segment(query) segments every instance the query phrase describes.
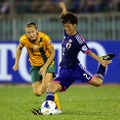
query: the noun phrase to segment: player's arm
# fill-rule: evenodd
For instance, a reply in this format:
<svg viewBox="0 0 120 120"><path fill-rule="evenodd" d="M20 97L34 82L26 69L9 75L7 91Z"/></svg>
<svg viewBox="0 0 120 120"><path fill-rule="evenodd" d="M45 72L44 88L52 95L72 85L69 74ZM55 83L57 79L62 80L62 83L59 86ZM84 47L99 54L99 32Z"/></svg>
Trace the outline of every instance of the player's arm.
<svg viewBox="0 0 120 120"><path fill-rule="evenodd" d="M65 14L67 13L67 9L65 3L61 2L60 1L59 6L62 8L61 17Z"/></svg>
<svg viewBox="0 0 120 120"><path fill-rule="evenodd" d="M14 72L15 71L19 68L19 61L21 54L22 49L24 46L20 43L19 43L16 50L16 56L15 63L12 68L13 68Z"/></svg>
<svg viewBox="0 0 120 120"><path fill-rule="evenodd" d="M96 60L101 64L104 66L105 66L111 63L111 61L107 61L102 59L93 52L91 51L89 51L88 54L89 55Z"/></svg>
<svg viewBox="0 0 120 120"><path fill-rule="evenodd" d="M46 68L49 66L54 59L55 55L55 52L54 47L50 47L49 50L51 54L50 55L50 56L47 61L44 65L45 67L46 65Z"/></svg>
<svg viewBox="0 0 120 120"><path fill-rule="evenodd" d="M49 48L50 54L49 58L48 59L41 69L40 69L39 73L43 75L44 76L48 67L52 62L54 60L55 54L55 50L53 46Z"/></svg>

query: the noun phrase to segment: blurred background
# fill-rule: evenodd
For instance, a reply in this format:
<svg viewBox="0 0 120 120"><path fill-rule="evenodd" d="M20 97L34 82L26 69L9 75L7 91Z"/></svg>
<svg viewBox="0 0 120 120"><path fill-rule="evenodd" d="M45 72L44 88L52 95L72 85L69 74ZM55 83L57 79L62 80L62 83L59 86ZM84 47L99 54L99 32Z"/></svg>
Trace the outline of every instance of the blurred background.
<svg viewBox="0 0 120 120"><path fill-rule="evenodd" d="M29 77L21 77L20 73L21 74L25 74L21 76L28 76L24 73L26 72L22 73L23 68L21 68L22 70L15 73L12 69L12 65L14 64L15 56L15 49L18 43L20 36L25 33L24 28L25 24L28 22L34 22L37 24L39 31L41 31L47 33L56 44L60 44L60 42L63 36L63 30L62 25L59 18L61 11L60 7L58 6L59 2L65 2L66 5L69 11L76 13L78 17L78 24L77 28L79 33L88 41L90 46L98 55L102 55L109 52L115 53L116 55L115 59L113 60L113 64L111 65L106 78L106 83L120 83L119 77L120 67L120 53L119 55L120 49L120 0L0 0L0 82L16 82L16 78L21 84L21 80L22 78L22 82L28 82ZM96 69L98 64L93 61L89 58L84 59L90 63L84 63L87 68L94 72L91 68L92 68ZM100 51L96 51L98 46L101 46L99 50ZM56 61L60 61L60 58L56 57ZM60 51L60 45L57 49L57 51ZM61 53L57 52L57 57L59 53L60 54ZM29 68L28 64L27 69ZM102 50L104 51L106 52L102 52ZM25 67L25 71L27 71L26 69ZM2 57L5 56L6 54L6 57ZM91 65L86 65L89 64Z"/></svg>
<svg viewBox="0 0 120 120"><path fill-rule="evenodd" d="M58 5L59 2L65 2L69 11L76 13L78 17L79 22L78 26L78 30L86 39L91 40L119 40L120 36L119 31L120 33L120 0L0 0L0 39L1 41L8 40L16 41L24 32L24 26L28 21L32 21L36 22L40 30L49 34L53 40L60 40L62 37L62 27L59 18L59 13L60 15L61 10Z"/></svg>

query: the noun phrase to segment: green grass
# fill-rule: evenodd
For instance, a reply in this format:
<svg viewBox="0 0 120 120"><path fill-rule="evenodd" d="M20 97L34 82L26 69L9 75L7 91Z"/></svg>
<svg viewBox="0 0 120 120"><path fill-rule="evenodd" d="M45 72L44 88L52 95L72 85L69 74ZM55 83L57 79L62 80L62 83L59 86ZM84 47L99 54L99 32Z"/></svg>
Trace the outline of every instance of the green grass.
<svg viewBox="0 0 120 120"><path fill-rule="evenodd" d="M0 120L120 120L120 85L104 85L98 88L88 85L71 86L67 91L63 93L59 93L59 96L63 110L64 110L64 114L59 115L45 116L36 116L31 113L31 109L34 108L39 108L41 104L45 99L45 94L41 97L35 97L32 91L31 85L17 86L19 85L8 85L6 86L0 86Z"/></svg>

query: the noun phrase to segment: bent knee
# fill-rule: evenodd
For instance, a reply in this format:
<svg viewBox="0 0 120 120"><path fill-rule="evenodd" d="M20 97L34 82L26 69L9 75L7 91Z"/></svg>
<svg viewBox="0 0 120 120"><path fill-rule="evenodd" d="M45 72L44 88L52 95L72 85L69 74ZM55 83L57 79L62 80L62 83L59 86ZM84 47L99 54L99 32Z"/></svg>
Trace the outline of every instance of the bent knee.
<svg viewBox="0 0 120 120"><path fill-rule="evenodd" d="M103 84L103 80L101 79L97 81L95 87L99 87Z"/></svg>
<svg viewBox="0 0 120 120"><path fill-rule="evenodd" d="M95 87L100 87L103 83L103 81L101 81L101 82L96 84Z"/></svg>
<svg viewBox="0 0 120 120"><path fill-rule="evenodd" d="M42 96L43 93L42 92L34 91L34 95L37 96Z"/></svg>
<svg viewBox="0 0 120 120"><path fill-rule="evenodd" d="M99 78L96 78L89 82L90 84L96 87L100 87L103 83L103 80Z"/></svg>

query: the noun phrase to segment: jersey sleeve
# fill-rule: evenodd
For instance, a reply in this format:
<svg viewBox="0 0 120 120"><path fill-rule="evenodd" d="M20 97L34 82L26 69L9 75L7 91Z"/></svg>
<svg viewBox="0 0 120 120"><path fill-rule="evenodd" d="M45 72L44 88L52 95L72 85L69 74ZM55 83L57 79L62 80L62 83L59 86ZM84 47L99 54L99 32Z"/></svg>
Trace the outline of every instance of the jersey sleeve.
<svg viewBox="0 0 120 120"><path fill-rule="evenodd" d="M26 44L26 39L25 41L26 37L25 35L24 35L20 37L19 41L24 47Z"/></svg>
<svg viewBox="0 0 120 120"><path fill-rule="evenodd" d="M45 34L44 37L46 44L47 48L49 48L53 47L53 44L49 36Z"/></svg>
<svg viewBox="0 0 120 120"><path fill-rule="evenodd" d="M80 50L84 53L86 54L91 51L87 44L86 43L86 42L82 36L78 34L75 36L77 41L78 41Z"/></svg>

